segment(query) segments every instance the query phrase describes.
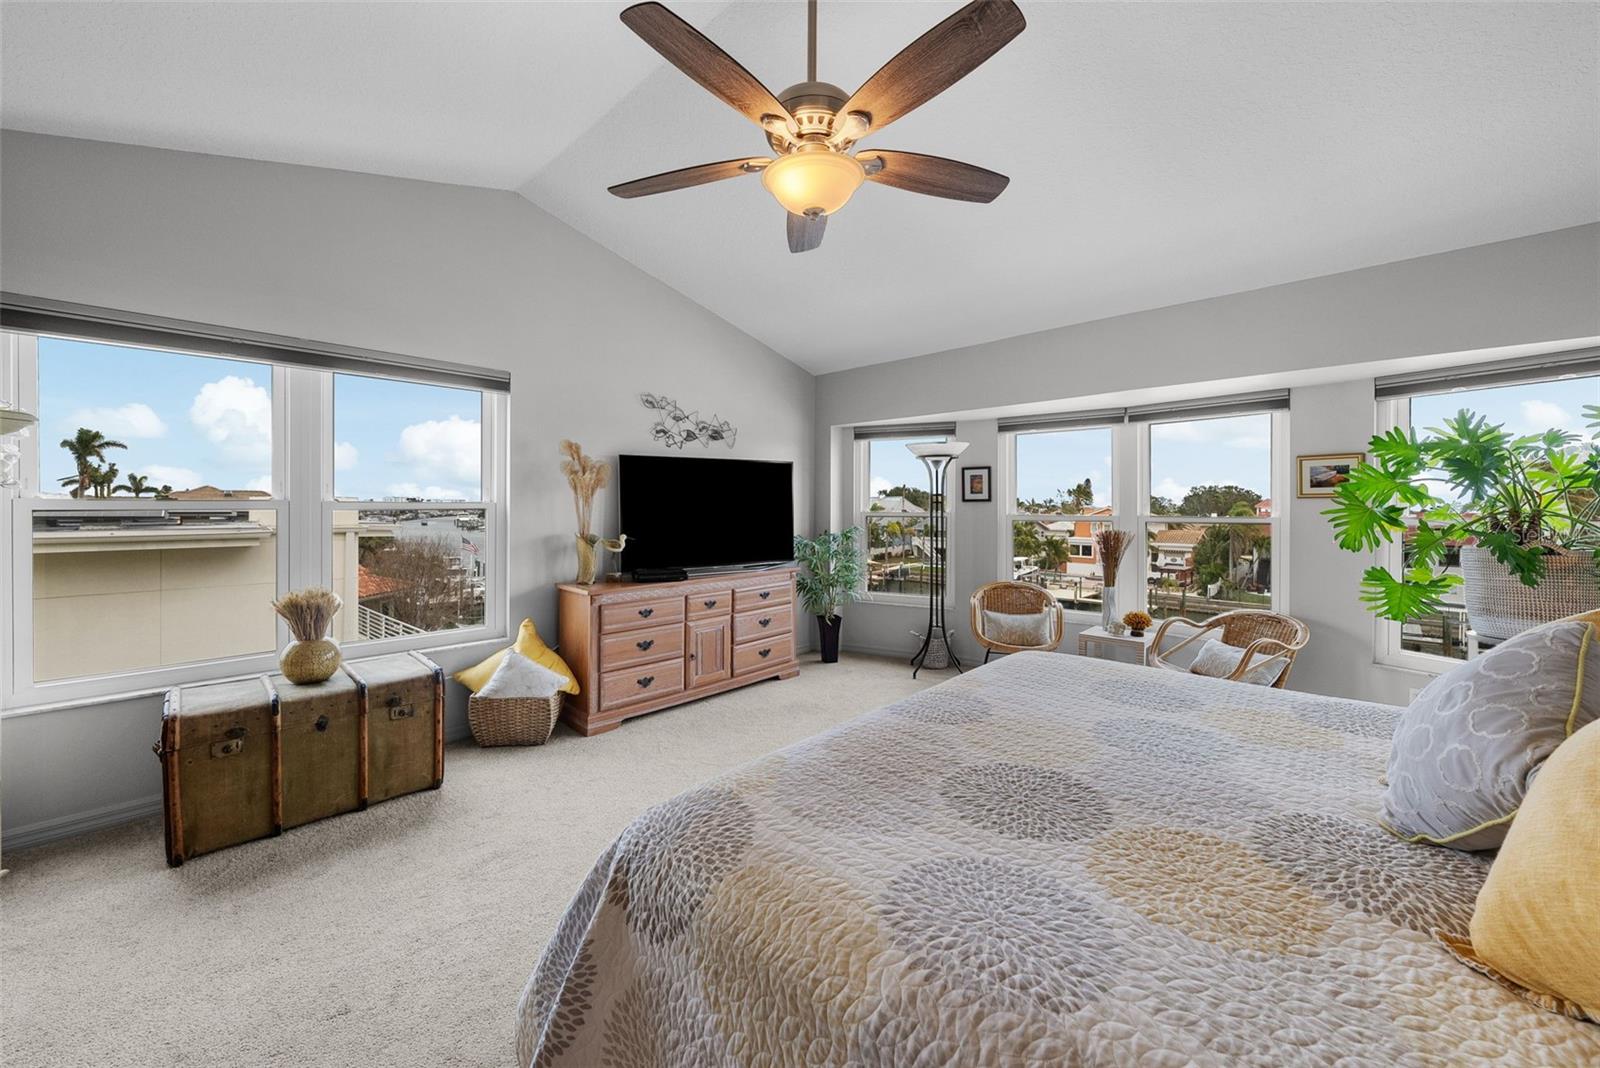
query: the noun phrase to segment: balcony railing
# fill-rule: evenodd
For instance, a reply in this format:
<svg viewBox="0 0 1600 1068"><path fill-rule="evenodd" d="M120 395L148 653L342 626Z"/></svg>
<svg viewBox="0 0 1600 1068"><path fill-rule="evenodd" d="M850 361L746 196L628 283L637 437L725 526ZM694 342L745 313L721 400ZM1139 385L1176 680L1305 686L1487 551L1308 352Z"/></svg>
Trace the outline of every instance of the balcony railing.
<svg viewBox="0 0 1600 1068"><path fill-rule="evenodd" d="M426 633L423 629L382 613L363 605L359 605L357 611L358 635L363 639L376 639L408 636Z"/></svg>

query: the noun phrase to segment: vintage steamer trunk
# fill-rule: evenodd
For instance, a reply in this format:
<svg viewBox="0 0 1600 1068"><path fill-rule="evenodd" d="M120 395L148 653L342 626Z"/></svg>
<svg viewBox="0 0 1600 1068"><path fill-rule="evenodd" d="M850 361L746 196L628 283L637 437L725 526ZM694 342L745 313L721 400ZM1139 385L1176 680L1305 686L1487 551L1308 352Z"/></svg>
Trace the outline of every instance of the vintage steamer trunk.
<svg viewBox="0 0 1600 1068"><path fill-rule="evenodd" d="M162 762L167 862L176 867L186 859L400 795L440 786L443 774L443 672L420 653L404 653L350 662L324 684L294 685L280 675L176 688L167 693L161 739L154 748Z"/></svg>

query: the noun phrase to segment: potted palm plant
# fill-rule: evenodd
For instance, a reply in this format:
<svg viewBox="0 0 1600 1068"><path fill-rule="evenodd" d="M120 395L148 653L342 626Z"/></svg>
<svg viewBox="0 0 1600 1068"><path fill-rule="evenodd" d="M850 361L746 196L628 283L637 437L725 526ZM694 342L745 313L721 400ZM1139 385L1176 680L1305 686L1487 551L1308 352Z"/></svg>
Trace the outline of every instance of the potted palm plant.
<svg viewBox="0 0 1600 1068"><path fill-rule="evenodd" d="M840 635L843 621L840 611L843 605L860 597L861 565L856 540L860 532L856 526L837 532L824 531L813 539L794 537L794 555L805 571L797 578L797 589L806 611L816 616L823 663L835 663L838 659Z"/></svg>
<svg viewBox="0 0 1600 1068"><path fill-rule="evenodd" d="M1371 438L1368 461L1357 466L1335 492L1329 515L1339 546L1353 552L1369 552L1398 537L1409 540L1406 565L1396 574L1381 566L1369 567L1363 575L1361 599L1378 615L1398 622L1439 611L1444 594L1462 582L1469 624L1481 635L1504 639L1540 623L1600 607L1600 576L1595 565L1600 547L1600 450L1574 433L1555 429L1519 437L1464 409L1424 436L1398 429ZM1451 548L1459 549L1462 575L1449 574L1443 565ZM1600 410L1590 405L1585 414L1600 420Z"/></svg>

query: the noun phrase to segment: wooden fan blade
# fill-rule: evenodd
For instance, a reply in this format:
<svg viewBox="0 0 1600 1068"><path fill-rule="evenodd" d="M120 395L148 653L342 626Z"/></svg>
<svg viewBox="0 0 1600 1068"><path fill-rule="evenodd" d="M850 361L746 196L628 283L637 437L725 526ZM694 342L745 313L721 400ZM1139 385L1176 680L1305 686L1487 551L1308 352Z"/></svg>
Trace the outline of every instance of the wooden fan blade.
<svg viewBox="0 0 1600 1068"><path fill-rule="evenodd" d="M1007 176L972 165L940 157L915 153L875 149L858 155L858 159L866 170L867 180L921 194L979 203L989 203L999 196L1009 183Z"/></svg>
<svg viewBox="0 0 1600 1068"><path fill-rule="evenodd" d="M757 157L716 162L662 173L609 187L608 192L622 198L635 198L709 183L748 174L758 173L770 163L770 159Z"/></svg>
<svg viewBox="0 0 1600 1068"><path fill-rule="evenodd" d="M1025 20L1014 0L974 0L918 38L890 60L862 85L840 110L840 114L863 112L870 115L871 130L878 131L945 90L990 58L1025 28Z"/></svg>
<svg viewBox="0 0 1600 1068"><path fill-rule="evenodd" d="M794 127L794 119L767 88L722 49L659 3L647 2L629 7L620 14L621 21L675 66L708 91L759 125L765 116L778 116L790 127Z"/></svg>
<svg viewBox="0 0 1600 1068"><path fill-rule="evenodd" d="M823 214L805 215L790 213L787 218L787 234L790 251L796 253L808 251L819 247L823 238L827 220L827 216Z"/></svg>

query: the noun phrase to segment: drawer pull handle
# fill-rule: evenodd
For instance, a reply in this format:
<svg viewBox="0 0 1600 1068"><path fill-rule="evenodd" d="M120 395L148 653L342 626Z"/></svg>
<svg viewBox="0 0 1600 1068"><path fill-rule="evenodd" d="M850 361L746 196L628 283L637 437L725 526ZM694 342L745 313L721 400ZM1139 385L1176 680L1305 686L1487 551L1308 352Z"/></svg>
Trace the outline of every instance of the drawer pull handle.
<svg viewBox="0 0 1600 1068"><path fill-rule="evenodd" d="M716 599L704 600L703 604L705 608L710 608L714 607L717 603Z"/></svg>
<svg viewBox="0 0 1600 1068"><path fill-rule="evenodd" d="M653 639L647 639L636 642L636 645L639 650L646 651L653 647L655 643Z"/></svg>
<svg viewBox="0 0 1600 1068"><path fill-rule="evenodd" d="M772 621L772 617L765 617L758 620L758 624L763 628L769 626Z"/></svg>
<svg viewBox="0 0 1600 1068"><path fill-rule="evenodd" d="M758 655L762 658L767 658L770 654L772 650L770 647L764 648L758 651Z"/></svg>
<svg viewBox="0 0 1600 1068"><path fill-rule="evenodd" d="M646 676L636 680L637 684L642 688L647 688L654 682L654 675Z"/></svg>
<svg viewBox="0 0 1600 1068"><path fill-rule="evenodd" d="M644 608L637 611L640 617L647 618L653 615L653 608Z"/></svg>
<svg viewBox="0 0 1600 1068"><path fill-rule="evenodd" d="M759 591L759 597L762 601L768 599L771 595L771 591L769 590Z"/></svg>

